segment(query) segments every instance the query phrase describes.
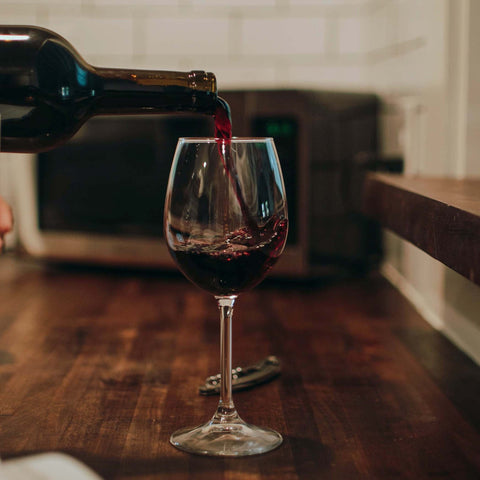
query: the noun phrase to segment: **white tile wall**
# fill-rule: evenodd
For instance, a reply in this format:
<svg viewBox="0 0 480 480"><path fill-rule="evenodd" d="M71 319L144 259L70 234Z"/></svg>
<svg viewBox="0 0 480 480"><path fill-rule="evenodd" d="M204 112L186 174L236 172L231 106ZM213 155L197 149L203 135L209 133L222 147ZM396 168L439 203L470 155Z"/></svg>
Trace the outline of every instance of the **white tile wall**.
<svg viewBox="0 0 480 480"><path fill-rule="evenodd" d="M215 66L222 75L217 74L220 88L245 86L252 87L257 80L260 86L301 86L314 84L320 88L327 87L391 90L408 89L434 82L443 67L442 42L437 41L444 28L442 6L447 0L301 0L0 0L0 14L3 23L32 23L50 28L65 36L87 60L98 65L151 68L202 68L201 61L207 70Z"/></svg>
<svg viewBox="0 0 480 480"><path fill-rule="evenodd" d="M51 0L47 2L40 0L2 0L2 4L6 6L17 6L26 5L30 7L37 7L42 5L47 4L52 8L58 5L81 5L83 0Z"/></svg>
<svg viewBox="0 0 480 480"><path fill-rule="evenodd" d="M11 24L15 25L20 24L36 24L37 20L37 13L35 9L33 9L19 5L14 8L5 9L0 5L0 15L2 24Z"/></svg>
<svg viewBox="0 0 480 480"><path fill-rule="evenodd" d="M207 69L214 72L220 81L220 86L224 85L231 89L252 88L270 88L272 85L281 86L281 78L284 71L271 65L262 66L255 63L250 65L244 63L240 66L232 66L228 64L216 64L214 62L201 64L204 66L207 65ZM182 65L183 69L187 69L187 65ZM193 68L201 67L200 64Z"/></svg>
<svg viewBox="0 0 480 480"><path fill-rule="evenodd" d="M138 68L179 69L203 68L214 71L217 75L220 88L238 87L321 86L344 88L367 88L366 64L365 18L385 0L53 0L0 0L0 15L3 23L29 23L47 27L65 36L91 64Z"/></svg>
<svg viewBox="0 0 480 480"><path fill-rule="evenodd" d="M383 2L380 6L372 11L365 21L366 25L365 40L367 46L367 50L370 52L371 60L378 58L379 54L385 55L389 48L394 42L393 36L394 38L396 27L396 20L393 9L390 3Z"/></svg>
<svg viewBox="0 0 480 480"><path fill-rule="evenodd" d="M207 6L222 7L234 7L234 6L242 8L246 6L252 6L259 7L264 6L275 7L277 4L277 0L220 0L191 0L190 4L196 5L202 8Z"/></svg>
<svg viewBox="0 0 480 480"><path fill-rule="evenodd" d="M425 128L419 141L433 143L429 158L418 160L415 168L439 174L445 169L447 148L434 138L446 138L444 119L447 113L445 100L447 46L445 36L447 4L450 0L311 0L0 0L0 17L4 23L32 23L47 27L65 36L91 64L102 66L160 69L206 69L216 74L220 88L253 88L298 87L358 90L373 90L381 94L415 96L423 107ZM415 151L427 151L419 147Z"/></svg>
<svg viewBox="0 0 480 480"><path fill-rule="evenodd" d="M257 19L246 19L243 23L241 31L241 51L243 55L270 55L279 56L312 55L312 61L316 61L314 56L323 54L325 50L325 18L311 18L281 17L279 18Z"/></svg>
<svg viewBox="0 0 480 480"><path fill-rule="evenodd" d="M68 15L50 15L49 20L45 26L65 37L82 55L88 62L90 55L124 55L133 56L134 49L133 22L131 18L113 18L101 19L88 15L80 15L77 17Z"/></svg>
<svg viewBox="0 0 480 480"><path fill-rule="evenodd" d="M328 90L343 89L341 90L364 91L369 89L368 84L369 79L365 68L361 65L347 63L343 63L320 66L316 65L301 65L289 66L287 70L288 74L287 80L283 86L296 85L305 88L310 88L314 89L320 87Z"/></svg>
<svg viewBox="0 0 480 480"><path fill-rule="evenodd" d="M215 56L222 55L227 56L229 52L229 18L202 18L186 16L150 18L145 20L145 34L146 38L145 55L165 55L179 58L183 56L208 55Z"/></svg>
<svg viewBox="0 0 480 480"><path fill-rule="evenodd" d="M366 21L361 21L356 17L347 17L345 18L340 18L337 25L338 33L338 55L351 54L364 54L368 52L368 46L366 42Z"/></svg>
<svg viewBox="0 0 480 480"><path fill-rule="evenodd" d="M142 6L150 7L163 6L177 6L182 3L185 3L178 0L83 0L84 3L91 6L106 6L110 7L121 6L133 6L133 5L137 7Z"/></svg>

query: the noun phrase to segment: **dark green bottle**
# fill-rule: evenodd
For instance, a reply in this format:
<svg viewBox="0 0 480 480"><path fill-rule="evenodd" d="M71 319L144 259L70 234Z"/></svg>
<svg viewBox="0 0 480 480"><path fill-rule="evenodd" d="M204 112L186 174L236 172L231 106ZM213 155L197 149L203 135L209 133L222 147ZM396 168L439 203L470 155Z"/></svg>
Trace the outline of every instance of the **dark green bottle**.
<svg viewBox="0 0 480 480"><path fill-rule="evenodd" d="M75 50L64 38L46 29L30 26L0 26L0 102L1 130L0 151L15 152L37 152L50 149L69 139L89 117L102 114L129 114L187 112L214 115L218 95L214 74L201 71L182 72L115 69L94 67L85 62Z"/></svg>

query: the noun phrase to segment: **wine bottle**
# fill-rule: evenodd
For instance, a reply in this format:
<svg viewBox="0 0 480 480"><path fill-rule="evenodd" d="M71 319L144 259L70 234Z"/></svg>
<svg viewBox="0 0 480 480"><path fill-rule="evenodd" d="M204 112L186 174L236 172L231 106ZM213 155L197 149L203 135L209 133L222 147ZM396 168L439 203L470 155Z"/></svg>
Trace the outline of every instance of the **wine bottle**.
<svg viewBox="0 0 480 480"><path fill-rule="evenodd" d="M135 70L94 67L88 64L64 38L46 29L30 26L0 26L0 114L1 126L0 151L17 152L37 152L50 149L69 139L89 117L102 114L127 114L189 112L215 115L217 96L215 75L202 71L182 72Z"/></svg>

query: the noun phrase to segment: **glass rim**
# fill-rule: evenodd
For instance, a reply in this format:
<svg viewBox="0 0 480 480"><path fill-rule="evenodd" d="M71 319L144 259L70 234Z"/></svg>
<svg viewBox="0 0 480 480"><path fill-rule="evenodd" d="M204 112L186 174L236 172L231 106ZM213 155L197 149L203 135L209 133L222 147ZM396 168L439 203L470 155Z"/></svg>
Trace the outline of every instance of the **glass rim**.
<svg viewBox="0 0 480 480"><path fill-rule="evenodd" d="M227 139L218 137L180 137L177 142L188 143L206 144L223 142L236 143L266 143L274 141L273 137L232 137L231 139Z"/></svg>

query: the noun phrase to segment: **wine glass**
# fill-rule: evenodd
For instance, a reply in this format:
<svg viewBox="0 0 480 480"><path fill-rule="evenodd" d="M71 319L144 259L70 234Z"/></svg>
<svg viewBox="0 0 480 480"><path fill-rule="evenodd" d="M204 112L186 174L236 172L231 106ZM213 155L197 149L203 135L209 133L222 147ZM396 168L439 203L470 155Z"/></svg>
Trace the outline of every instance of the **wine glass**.
<svg viewBox="0 0 480 480"><path fill-rule="evenodd" d="M234 303L239 293L252 288L261 281L282 253L288 232L288 215L283 178L273 139L269 138L234 138L229 140L210 138L182 138L178 141L167 189L164 222L167 245L180 270L191 282L215 296L220 312L220 398L217 410L208 423L192 428L184 428L172 434L170 442L179 449L192 453L219 456L242 456L258 454L272 450L282 443L282 437L276 431L247 424L238 415L232 399L231 325Z"/></svg>

